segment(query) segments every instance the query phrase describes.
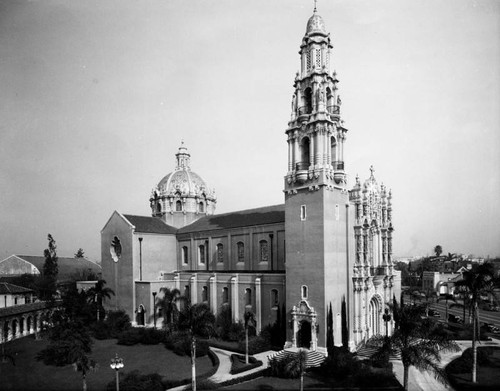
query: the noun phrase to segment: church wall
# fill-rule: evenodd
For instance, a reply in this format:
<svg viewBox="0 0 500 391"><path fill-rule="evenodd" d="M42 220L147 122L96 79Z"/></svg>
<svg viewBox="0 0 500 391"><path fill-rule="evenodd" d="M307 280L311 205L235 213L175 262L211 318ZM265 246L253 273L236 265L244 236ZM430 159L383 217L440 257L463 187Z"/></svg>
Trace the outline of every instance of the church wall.
<svg viewBox="0 0 500 391"><path fill-rule="evenodd" d="M133 239L132 228L120 215L115 212L101 232L101 262L103 277L107 283L107 287L111 288L116 294L104 302L106 309L124 309L133 320L134 296L134 288L133 281L135 280L133 264ZM111 256L110 249L112 240L116 236L119 238L122 249L118 262L114 262Z"/></svg>
<svg viewBox="0 0 500 391"><path fill-rule="evenodd" d="M139 237L143 238L142 243L142 280L157 280L160 276L160 272L171 272L177 269L177 262L176 257L177 243L175 235L171 235L153 234L136 232L134 235L134 273L136 279L140 279L140 262L141 264Z"/></svg>

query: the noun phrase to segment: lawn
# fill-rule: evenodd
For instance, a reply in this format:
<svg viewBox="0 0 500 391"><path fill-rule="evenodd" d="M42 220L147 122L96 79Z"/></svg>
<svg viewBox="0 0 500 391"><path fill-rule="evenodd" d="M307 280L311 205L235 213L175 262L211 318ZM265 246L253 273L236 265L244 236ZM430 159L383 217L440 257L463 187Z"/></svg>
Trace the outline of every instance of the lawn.
<svg viewBox="0 0 500 391"><path fill-rule="evenodd" d="M115 379L115 372L109 367L110 361L116 354L123 359L125 367L120 372L127 372L138 369L142 374L157 373L171 380L178 380L191 377L191 366L189 357L181 357L166 349L163 344L155 345L139 345L129 346L117 345L115 339L100 341L96 339L91 356L100 364L98 370L87 375L88 391L104 391L107 384ZM59 367L47 366L41 362L36 361L35 357L38 352L48 345L48 340L37 341L32 337L27 337L7 343L5 351L15 357L15 366L9 361L5 363L0 363L0 390L44 390L65 391L82 390L81 374L74 371L72 366ZM206 356L197 359L197 374L207 373L212 368L211 360Z"/></svg>
<svg viewBox="0 0 500 391"><path fill-rule="evenodd" d="M477 384L471 383L471 369L472 365L470 359L465 358L464 355L470 354L470 349L462 354L462 356L456 359L447 366L446 370L450 379L451 383L455 389L459 391L474 390L500 390L500 348L490 346L488 347L478 347Z"/></svg>

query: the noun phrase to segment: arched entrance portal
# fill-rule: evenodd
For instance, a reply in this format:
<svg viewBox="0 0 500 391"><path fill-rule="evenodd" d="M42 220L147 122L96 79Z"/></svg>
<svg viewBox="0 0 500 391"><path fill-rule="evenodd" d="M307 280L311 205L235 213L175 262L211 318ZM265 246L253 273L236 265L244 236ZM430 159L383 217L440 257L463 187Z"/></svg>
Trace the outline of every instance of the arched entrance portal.
<svg viewBox="0 0 500 391"><path fill-rule="evenodd" d="M311 324L310 322L306 320L302 320L299 325L298 338L298 346L302 348L305 348L310 349L311 343Z"/></svg>
<svg viewBox="0 0 500 391"><path fill-rule="evenodd" d="M136 321L137 325L145 326L145 309L143 305L141 304L137 312Z"/></svg>
<svg viewBox="0 0 500 391"><path fill-rule="evenodd" d="M293 327L292 347L302 347L315 351L317 348L317 315L313 307L309 306L307 300L300 301L298 306L294 306L291 311Z"/></svg>
<svg viewBox="0 0 500 391"><path fill-rule="evenodd" d="M379 301L376 297L373 297L370 302L369 307L368 319L369 333L369 337L380 334L381 310L381 305Z"/></svg>

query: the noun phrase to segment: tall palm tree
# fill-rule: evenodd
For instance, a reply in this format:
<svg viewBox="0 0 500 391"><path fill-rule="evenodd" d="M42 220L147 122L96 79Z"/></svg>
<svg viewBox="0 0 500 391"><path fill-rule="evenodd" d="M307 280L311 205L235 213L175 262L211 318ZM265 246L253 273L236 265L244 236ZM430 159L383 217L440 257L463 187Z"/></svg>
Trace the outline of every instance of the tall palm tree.
<svg viewBox="0 0 500 391"><path fill-rule="evenodd" d="M163 326L168 332L172 326L175 322L179 312L177 304L181 299L181 292L177 289L171 289L166 287L160 288L160 293L163 293L163 296L156 298L157 303L156 304L157 308L161 309L163 317Z"/></svg>
<svg viewBox="0 0 500 391"><path fill-rule="evenodd" d="M83 391L87 391L87 383L86 379L87 375L90 371L97 371L98 365L96 361L90 358L82 351L78 351L73 353L73 367L75 371L81 372L82 376L82 387Z"/></svg>
<svg viewBox="0 0 500 391"><path fill-rule="evenodd" d="M472 378L473 383L477 383L477 343L476 345L477 334L479 330L479 319L478 304L480 301L480 296L484 294L490 294L494 295L494 288L496 280L493 265L490 263L484 263L464 272L461 280L455 282L456 289L464 294L464 298L467 297L469 309L472 319L472 347L473 355Z"/></svg>
<svg viewBox="0 0 500 391"><path fill-rule="evenodd" d="M459 351L458 345L453 341L449 339L443 328L432 319L424 317L425 311L425 306L401 306L396 303L390 305L395 321L395 331L390 337L375 336L370 339L369 343L378 347L377 352L373 355L392 355L400 353L404 371L404 389L408 391L408 379L410 366L414 366L421 371L430 371L434 373L435 378L444 383L447 381L446 375L443 369L439 366L440 358L440 353L444 351Z"/></svg>
<svg viewBox="0 0 500 391"><path fill-rule="evenodd" d="M248 344L248 339L249 339L248 335L249 327L254 327L256 326L256 322L254 313L250 311L246 311L244 315L245 338L245 363L247 364L249 363Z"/></svg>
<svg viewBox="0 0 500 391"><path fill-rule="evenodd" d="M101 320L100 319L100 313L103 308L103 303L105 299L110 299L113 294L114 297L115 293L111 288L105 287L106 283L105 279L101 279L97 281L94 287L90 288L87 292L89 302L94 303L97 308L97 321Z"/></svg>
<svg viewBox="0 0 500 391"><path fill-rule="evenodd" d="M184 301L181 312L179 313L178 326L180 330L188 331L191 337L191 354L192 376L192 390L196 391L196 336L209 337L213 334L215 321L215 317L208 305L203 303L191 305L187 299L183 297L179 298Z"/></svg>
<svg viewBox="0 0 500 391"><path fill-rule="evenodd" d="M303 381L304 373L306 369L307 357L307 349L300 349L295 353L293 354L290 360L286 365L285 369L291 377L300 377L300 391L303 391Z"/></svg>

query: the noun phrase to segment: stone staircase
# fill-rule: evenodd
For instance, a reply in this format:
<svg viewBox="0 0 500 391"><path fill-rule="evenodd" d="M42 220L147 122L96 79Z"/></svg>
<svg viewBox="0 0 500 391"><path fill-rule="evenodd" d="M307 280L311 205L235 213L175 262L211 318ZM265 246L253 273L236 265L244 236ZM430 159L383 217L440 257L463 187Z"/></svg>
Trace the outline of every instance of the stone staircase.
<svg viewBox="0 0 500 391"><path fill-rule="evenodd" d="M324 355L316 351L312 351L305 349L307 351L306 368L315 367L319 367L325 359ZM284 358L295 354L299 349L297 348L289 348L276 352L266 357L270 360L273 358L280 360Z"/></svg>
<svg viewBox="0 0 500 391"><path fill-rule="evenodd" d="M356 353L357 357L361 360L365 360L370 359L373 354L377 351L377 348L375 347L364 344L359 347ZM401 356L399 352L396 354L391 354L389 358L391 360L401 360Z"/></svg>

